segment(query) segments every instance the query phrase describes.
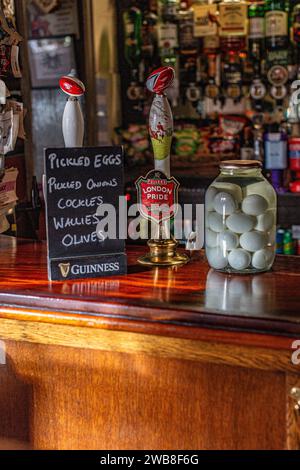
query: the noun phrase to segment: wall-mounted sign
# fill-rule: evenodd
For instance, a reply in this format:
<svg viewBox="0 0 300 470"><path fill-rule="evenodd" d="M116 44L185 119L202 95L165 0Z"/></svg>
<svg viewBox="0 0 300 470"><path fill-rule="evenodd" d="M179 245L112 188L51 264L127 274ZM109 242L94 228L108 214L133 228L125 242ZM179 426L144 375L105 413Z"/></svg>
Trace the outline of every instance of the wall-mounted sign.
<svg viewBox="0 0 300 470"><path fill-rule="evenodd" d="M34 2L40 9L44 14L47 14L53 11L58 5L58 0L34 0Z"/></svg>
<svg viewBox="0 0 300 470"><path fill-rule="evenodd" d="M68 35L74 35L79 38L78 5L77 0L65 0L59 3L57 7L49 12L43 12L41 8L38 6L36 1L32 0L27 2L28 26L29 30L28 33L30 38L38 38Z"/></svg>
<svg viewBox="0 0 300 470"><path fill-rule="evenodd" d="M45 192L47 216L48 262L49 279L59 281L84 278L92 278L122 274L126 273L125 240L120 240L119 231L119 200L124 194L123 159L123 151L121 147L103 147L99 148L54 148L45 150ZM100 216L99 209L104 205L110 205L115 211L115 221L110 221L115 227L115 236L107 237L107 230L103 228L104 213Z"/></svg>
<svg viewBox="0 0 300 470"><path fill-rule="evenodd" d="M61 38L37 39L30 39L28 43L32 88L58 88L59 84L59 78L64 75L68 75L71 70L76 70L76 66L74 40L72 36L66 36Z"/></svg>

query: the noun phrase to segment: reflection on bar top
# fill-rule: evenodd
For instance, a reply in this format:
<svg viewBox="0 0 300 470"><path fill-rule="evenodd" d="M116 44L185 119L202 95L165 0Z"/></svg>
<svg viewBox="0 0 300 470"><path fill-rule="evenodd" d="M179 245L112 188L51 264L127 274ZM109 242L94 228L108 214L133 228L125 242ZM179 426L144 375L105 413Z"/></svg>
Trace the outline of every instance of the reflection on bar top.
<svg viewBox="0 0 300 470"><path fill-rule="evenodd" d="M254 276L236 276L217 273L209 268L203 252L194 254L195 259L187 265L179 268L159 269L147 269L137 264L137 258L145 252L146 247L128 247L129 272L126 276L61 283L49 283L47 279L46 252L46 244L0 237L0 252L1 256L0 271L0 317L6 317L6 308L18 308L29 317L36 311L53 315L60 320L67 314L79 315L80 321L99 318L106 325L116 326L118 321L143 322L143 329L148 324L172 325L198 328L209 327L294 335L300 337L300 257L278 257L272 272Z"/></svg>

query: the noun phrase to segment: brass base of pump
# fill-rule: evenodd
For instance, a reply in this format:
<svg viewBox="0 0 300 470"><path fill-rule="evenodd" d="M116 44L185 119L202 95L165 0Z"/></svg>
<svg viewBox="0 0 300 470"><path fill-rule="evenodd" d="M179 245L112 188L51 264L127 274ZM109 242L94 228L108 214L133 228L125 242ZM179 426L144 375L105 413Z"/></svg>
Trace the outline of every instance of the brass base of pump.
<svg viewBox="0 0 300 470"><path fill-rule="evenodd" d="M186 255L177 253L178 244L175 240L169 239L171 240L158 241L152 240L147 243L150 249L150 253L142 257L137 261L144 266L160 267L178 266L186 264L190 261L189 257Z"/></svg>

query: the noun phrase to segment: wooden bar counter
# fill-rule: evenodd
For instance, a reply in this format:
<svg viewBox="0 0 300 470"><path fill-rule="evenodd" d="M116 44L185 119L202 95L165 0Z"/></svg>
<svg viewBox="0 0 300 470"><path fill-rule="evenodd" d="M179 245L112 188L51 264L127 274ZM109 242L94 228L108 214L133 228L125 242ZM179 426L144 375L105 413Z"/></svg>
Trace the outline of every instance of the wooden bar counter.
<svg viewBox="0 0 300 470"><path fill-rule="evenodd" d="M0 417L2 442L18 442L35 449L144 449L300 449L300 417L295 408L296 402L291 395L292 390L300 387L300 366L292 357L300 347L300 259L279 257L272 273L255 276L229 276L210 271L203 253L197 254L189 265L173 269L146 269L138 265L136 260L146 248L128 248L129 274L123 277L50 284L47 279L46 245L1 237L0 242L0 363Z"/></svg>

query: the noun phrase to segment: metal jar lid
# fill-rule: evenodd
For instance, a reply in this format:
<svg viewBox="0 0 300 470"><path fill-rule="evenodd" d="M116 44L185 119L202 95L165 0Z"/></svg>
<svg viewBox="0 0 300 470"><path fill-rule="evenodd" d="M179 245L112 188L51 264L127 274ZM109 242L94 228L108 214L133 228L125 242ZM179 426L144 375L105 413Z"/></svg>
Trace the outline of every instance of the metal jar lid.
<svg viewBox="0 0 300 470"><path fill-rule="evenodd" d="M243 169L245 170L258 169L262 169L262 164L260 161L252 160L234 160L230 161L225 161L221 162L220 167L221 169L232 170L239 170Z"/></svg>

